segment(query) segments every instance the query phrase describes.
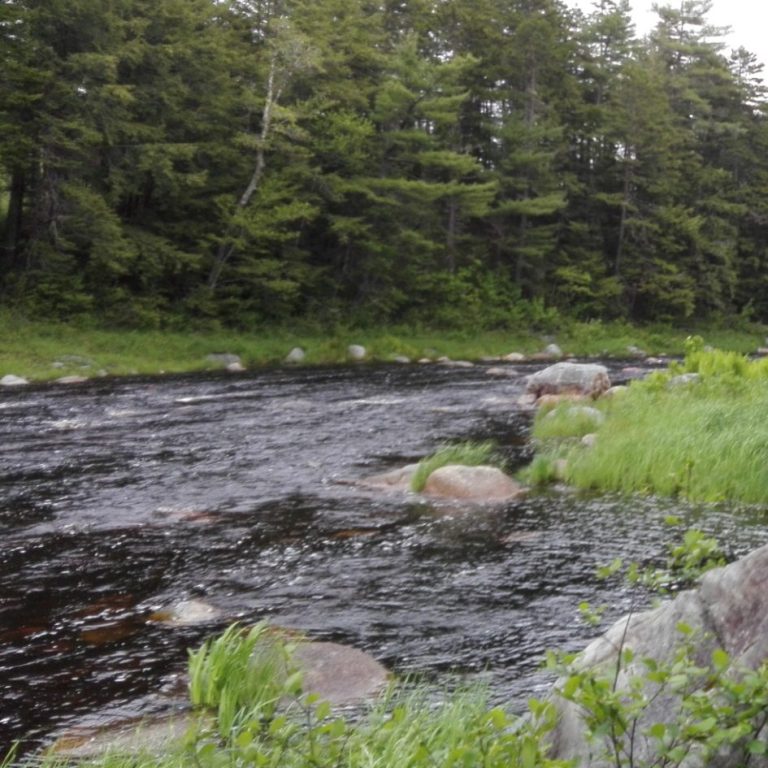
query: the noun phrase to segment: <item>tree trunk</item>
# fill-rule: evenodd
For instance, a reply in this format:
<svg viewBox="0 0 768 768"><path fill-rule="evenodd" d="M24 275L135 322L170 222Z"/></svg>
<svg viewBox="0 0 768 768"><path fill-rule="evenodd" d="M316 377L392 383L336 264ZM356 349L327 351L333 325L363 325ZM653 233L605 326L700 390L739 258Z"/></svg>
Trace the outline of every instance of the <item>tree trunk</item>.
<svg viewBox="0 0 768 768"><path fill-rule="evenodd" d="M254 169L247 185L237 203L238 211L246 208L259 186L265 169L265 146L270 134L273 112L281 94L281 88L275 88L275 83L277 64L277 58L274 54L271 61L267 85L267 93L262 115L262 124L257 147ZM229 261L236 251L236 239L243 234L242 229L230 226L225 237L219 246L208 279L208 286L211 291L215 291L225 265Z"/></svg>

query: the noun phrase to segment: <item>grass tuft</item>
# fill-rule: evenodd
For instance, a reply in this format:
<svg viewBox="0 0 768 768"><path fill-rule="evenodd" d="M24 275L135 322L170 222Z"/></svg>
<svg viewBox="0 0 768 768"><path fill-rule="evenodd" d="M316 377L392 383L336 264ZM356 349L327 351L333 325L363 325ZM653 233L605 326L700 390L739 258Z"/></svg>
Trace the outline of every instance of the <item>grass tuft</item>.
<svg viewBox="0 0 768 768"><path fill-rule="evenodd" d="M489 441L486 442L468 442L445 445L440 448L433 454L420 461L411 479L411 489L415 492L421 492L424 488L429 477L434 471L444 466L453 465L477 466L488 464L499 464L494 455L494 444Z"/></svg>

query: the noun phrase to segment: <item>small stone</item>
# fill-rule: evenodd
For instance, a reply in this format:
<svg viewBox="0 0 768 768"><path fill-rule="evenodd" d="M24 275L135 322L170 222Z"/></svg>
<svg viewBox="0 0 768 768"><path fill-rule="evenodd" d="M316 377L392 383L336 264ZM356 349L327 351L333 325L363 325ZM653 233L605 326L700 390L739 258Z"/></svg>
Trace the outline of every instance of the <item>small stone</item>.
<svg viewBox="0 0 768 768"><path fill-rule="evenodd" d="M221 611L207 603L199 600L191 599L181 601L165 609L158 610L150 616L150 620L171 627L190 626L215 621L221 617Z"/></svg>
<svg viewBox="0 0 768 768"><path fill-rule="evenodd" d="M226 365L226 370L231 373L238 373L243 372L247 369L239 362L233 362Z"/></svg>
<svg viewBox="0 0 768 768"><path fill-rule="evenodd" d="M59 361L54 361L51 365L52 368L57 369L62 369L66 366L63 362Z"/></svg>
<svg viewBox="0 0 768 768"><path fill-rule="evenodd" d="M397 355L392 358L393 362L400 364L410 364L411 361L409 357L401 355Z"/></svg>
<svg viewBox="0 0 768 768"><path fill-rule="evenodd" d="M582 436L581 440L581 444L587 448L591 448L595 446L597 442L597 434L593 433L589 433Z"/></svg>
<svg viewBox="0 0 768 768"><path fill-rule="evenodd" d="M543 350L544 354L550 357L557 358L563 357L563 352L561 348L555 343L551 343Z"/></svg>
<svg viewBox="0 0 768 768"><path fill-rule="evenodd" d="M18 376L11 374L7 374L0 379L0 386L9 387L20 386L28 384L28 380Z"/></svg>
<svg viewBox="0 0 768 768"><path fill-rule="evenodd" d="M70 376L66 376L56 379L56 383L67 385L79 384L88 381L87 377L74 375Z"/></svg>
<svg viewBox="0 0 768 768"><path fill-rule="evenodd" d="M526 356L524 354L517 352L513 352L504 356L502 359L508 362L523 362L526 360Z"/></svg>
<svg viewBox="0 0 768 768"><path fill-rule="evenodd" d="M440 363L445 367L454 368L472 368L475 366L472 362L460 360L446 360Z"/></svg>
<svg viewBox="0 0 768 768"><path fill-rule="evenodd" d="M498 377L516 377L517 375L515 371L502 367L497 366L486 369L486 375Z"/></svg>
<svg viewBox="0 0 768 768"><path fill-rule="evenodd" d="M347 356L351 359L355 361L361 361L365 359L367 354L365 347L359 345L353 344L348 346L347 351Z"/></svg>
<svg viewBox="0 0 768 768"><path fill-rule="evenodd" d="M431 362L433 361L429 358L423 357L418 360L418 363L422 365L429 364L433 363Z"/></svg>
<svg viewBox="0 0 768 768"><path fill-rule="evenodd" d="M306 356L305 351L300 347L294 347L288 354L285 359L285 362L294 364L303 362Z"/></svg>

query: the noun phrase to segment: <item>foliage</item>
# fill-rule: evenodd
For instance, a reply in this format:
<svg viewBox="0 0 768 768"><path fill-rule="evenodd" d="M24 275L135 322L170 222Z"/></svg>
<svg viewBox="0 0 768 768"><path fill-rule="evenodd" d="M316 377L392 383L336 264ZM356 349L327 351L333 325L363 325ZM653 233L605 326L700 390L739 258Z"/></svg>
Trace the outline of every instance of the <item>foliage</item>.
<svg viewBox="0 0 768 768"><path fill-rule="evenodd" d="M209 709L216 713L216 723L221 736L227 737L245 712L249 718L272 721L282 696L301 690L301 675L290 663L291 647L279 639L263 623L246 630L234 623L219 637L206 641L197 651L189 652L189 685L190 701L194 707Z"/></svg>
<svg viewBox="0 0 768 768"><path fill-rule="evenodd" d="M759 63L743 48L726 59L701 0L679 9L657 8L657 26L646 40L634 38L628 5L610 0L584 15L552 0L499 0L373 4L358 0L286 0L282 2L123 0L105 9L93 0L19 0L2 4L0 34L0 299L37 317L97 318L125 328L210 323L247 330L259 325L342 317L353 324L428 323L445 328L553 330L564 318L676 322L709 319L725 325L768 319L768 238L765 232L768 123Z"/></svg>
<svg viewBox="0 0 768 768"><path fill-rule="evenodd" d="M475 466L492 463L498 464L498 459L494 459L494 444L490 442L462 442L464 443L448 444L441 447L434 453L420 461L411 479L411 489L417 493L423 490L430 475L436 470L447 465L456 465Z"/></svg>
<svg viewBox="0 0 768 768"><path fill-rule="evenodd" d="M768 721L768 663L754 670L739 667L723 649L715 649L707 663L702 664L695 643L695 635L689 627L681 623L678 627L682 639L668 661L636 657L629 647L618 648L616 663L605 668L580 666L573 658L550 656L550 667L563 675L557 693L564 699L578 706L596 759L619 768L638 768L642 766L682 766L693 757L697 764L706 765L725 749L736 754L736 764L747 766L751 757L768 754L768 746L761 734ZM636 757L641 741L651 746L648 762ZM627 684L618 687L616 683L621 671L628 676ZM664 719L654 720L653 713L659 713L660 702L667 702L661 709Z"/></svg>

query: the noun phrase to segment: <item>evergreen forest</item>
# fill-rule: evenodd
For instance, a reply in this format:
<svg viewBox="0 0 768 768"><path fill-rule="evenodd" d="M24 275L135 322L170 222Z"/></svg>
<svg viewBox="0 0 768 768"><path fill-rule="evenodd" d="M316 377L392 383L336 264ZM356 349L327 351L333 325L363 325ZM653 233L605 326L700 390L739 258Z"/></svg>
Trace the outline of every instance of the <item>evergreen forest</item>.
<svg viewBox="0 0 768 768"><path fill-rule="evenodd" d="M297 322L373 324L400 322L447 327L502 328L539 321L552 313L580 320L682 321L768 318L768 103L758 60L748 50L725 50L722 31L708 24L709 0L680 0L657 6L657 24L645 38L635 34L628 0L597 0L588 14L552 0L0 0L0 294L5 310L48 319L92 318L119 327L234 327Z"/></svg>

